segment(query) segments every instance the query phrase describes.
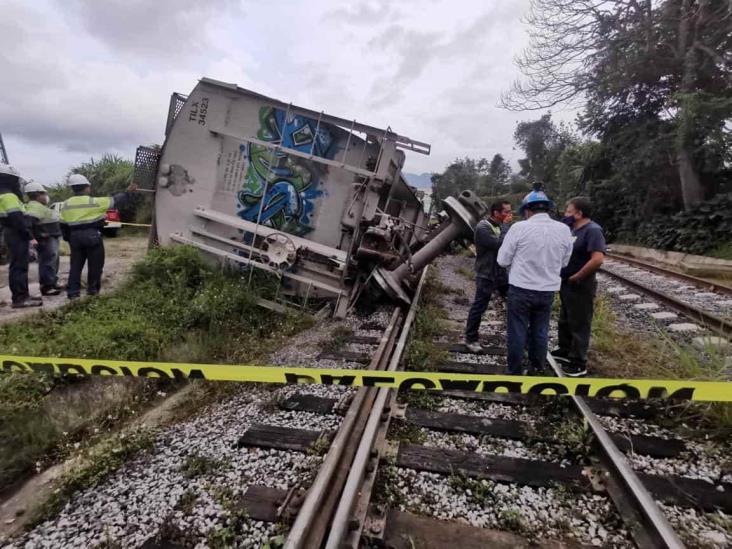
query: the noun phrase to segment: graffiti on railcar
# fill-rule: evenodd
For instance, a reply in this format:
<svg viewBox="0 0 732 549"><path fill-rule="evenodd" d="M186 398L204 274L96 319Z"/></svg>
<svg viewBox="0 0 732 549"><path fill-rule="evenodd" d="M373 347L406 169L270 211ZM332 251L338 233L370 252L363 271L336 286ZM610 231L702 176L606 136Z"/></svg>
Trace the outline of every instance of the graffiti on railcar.
<svg viewBox="0 0 732 549"><path fill-rule="evenodd" d="M243 187L237 194L237 213L243 219L254 222L258 219L266 225L291 234L302 236L313 230L312 219L318 200L324 194L320 188L323 175L323 167L317 164L256 143L240 144L240 150L247 163L247 170ZM257 139L320 157L332 159L336 148L332 134L325 125L318 126L317 121L306 117L291 114L287 117L283 110L270 107L261 107L259 113L260 126L257 135Z"/></svg>

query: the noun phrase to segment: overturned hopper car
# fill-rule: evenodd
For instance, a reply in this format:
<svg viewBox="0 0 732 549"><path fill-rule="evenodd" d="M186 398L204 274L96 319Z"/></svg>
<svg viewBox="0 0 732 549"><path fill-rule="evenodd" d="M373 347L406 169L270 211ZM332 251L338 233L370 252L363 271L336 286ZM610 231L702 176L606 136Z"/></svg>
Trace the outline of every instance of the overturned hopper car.
<svg viewBox="0 0 732 549"><path fill-rule="evenodd" d="M425 214L419 194L401 176L406 150L429 155L430 146L392 132L279 101L231 84L203 78L188 96L172 94L163 147L138 147L136 159L135 180L141 188L155 191L153 235L159 244L188 243L223 261L276 274L280 281L280 295L298 298L301 303L325 298L334 300L336 315L342 316L376 267L387 272L405 262L427 239Z"/></svg>

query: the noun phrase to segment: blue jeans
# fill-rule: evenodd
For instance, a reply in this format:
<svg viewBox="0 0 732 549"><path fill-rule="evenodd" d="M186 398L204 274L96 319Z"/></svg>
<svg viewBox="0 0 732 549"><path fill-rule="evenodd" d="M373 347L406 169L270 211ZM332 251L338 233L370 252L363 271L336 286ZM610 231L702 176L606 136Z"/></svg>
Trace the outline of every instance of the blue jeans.
<svg viewBox="0 0 732 549"><path fill-rule="evenodd" d="M548 342L548 330L555 291L537 291L524 289L511 285L508 290L507 307L507 333L508 361L507 374L512 375L521 375L525 348L528 346L528 354L531 370L541 373L544 368L546 358Z"/></svg>
<svg viewBox="0 0 732 549"><path fill-rule="evenodd" d="M494 281L488 278L476 277L476 291L473 303L468 314L465 333L465 342L471 343L479 341L479 332L482 316L488 307L491 295L494 288Z"/></svg>
<svg viewBox="0 0 732 549"><path fill-rule="evenodd" d="M41 290L47 290L57 287L57 274L59 266L59 237L48 237L37 240L39 279Z"/></svg>

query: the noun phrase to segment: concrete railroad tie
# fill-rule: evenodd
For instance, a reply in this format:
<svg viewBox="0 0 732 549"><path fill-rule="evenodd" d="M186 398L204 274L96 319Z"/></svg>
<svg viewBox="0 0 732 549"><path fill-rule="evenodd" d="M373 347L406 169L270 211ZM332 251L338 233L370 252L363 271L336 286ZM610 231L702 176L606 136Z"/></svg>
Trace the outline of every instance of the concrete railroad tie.
<svg viewBox="0 0 732 549"><path fill-rule="evenodd" d="M651 317L657 320L669 320L674 319L678 317L679 316L675 313L665 311L661 311L663 312L651 313Z"/></svg>
<svg viewBox="0 0 732 549"><path fill-rule="evenodd" d="M695 324L691 323L675 323L668 326L671 331L680 333L683 332L694 332L699 330L699 326Z"/></svg>
<svg viewBox="0 0 732 549"><path fill-rule="evenodd" d="M659 305L655 303L648 302L646 303L642 303L634 305L633 306L634 309L641 310L654 310L660 308L660 305Z"/></svg>

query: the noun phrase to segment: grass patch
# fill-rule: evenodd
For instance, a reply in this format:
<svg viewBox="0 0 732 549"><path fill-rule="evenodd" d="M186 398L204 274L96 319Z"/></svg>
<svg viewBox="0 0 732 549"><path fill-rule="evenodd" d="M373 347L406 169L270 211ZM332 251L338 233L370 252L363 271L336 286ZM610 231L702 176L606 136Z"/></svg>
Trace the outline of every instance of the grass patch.
<svg viewBox="0 0 732 549"><path fill-rule="evenodd" d="M76 491L93 487L117 470L132 456L143 450L150 448L154 442L153 433L145 429L139 429L124 433L112 435L108 437L83 456L81 464L61 477L56 483L51 496L40 507L36 508L28 525L31 527L57 514L69 500Z"/></svg>
<svg viewBox="0 0 732 549"><path fill-rule="evenodd" d="M448 479L448 484L456 490L465 492L469 500L478 505L486 507L492 507L498 502L495 493L495 483L489 480L485 479L480 480L469 477L461 473L452 474Z"/></svg>
<svg viewBox="0 0 732 549"><path fill-rule="evenodd" d="M0 349L7 354L56 357L64 356L121 360L241 363L261 359L275 345L312 322L301 315L264 314L256 302L256 290L247 286L245 276L208 265L195 248L180 246L155 250L134 266L128 280L117 291L91 299L83 299L56 310L35 315L25 320L0 326ZM166 380L82 378L48 378L38 375L12 373L0 377L0 486L7 487L33 473L37 463L70 443L85 442L91 433L108 429L138 410L160 391L166 392L181 385ZM220 391L223 395L237 385L229 383Z"/></svg>
<svg viewBox="0 0 732 549"><path fill-rule="evenodd" d="M390 440L396 440L401 443L422 444L426 439L426 435L422 429L416 425L405 420L394 419L390 422L387 437Z"/></svg>
<svg viewBox="0 0 732 549"><path fill-rule="evenodd" d="M312 455L321 456L325 455L328 451L330 447L331 441L329 437L325 436L320 436L308 447L307 451L308 455Z"/></svg>
<svg viewBox="0 0 732 549"><path fill-rule="evenodd" d="M185 477L189 479L210 474L220 469L224 466L224 462L209 457L196 454L191 454L185 460L180 469L181 474Z"/></svg>
<svg viewBox="0 0 732 549"><path fill-rule="evenodd" d="M681 345L659 329L655 339L620 327L608 297L597 296L593 321L590 357L594 372L600 377L710 380L715 381L727 380L725 357L711 348L702 353L689 346ZM669 405L668 425L673 426L683 422L692 421L704 430L697 433L723 438L732 434L732 404L719 402L690 402Z"/></svg>
<svg viewBox="0 0 732 549"><path fill-rule="evenodd" d="M444 294L444 286L429 276L424 287L420 306L416 316L409 342L403 359L405 370L422 371L434 370L449 357L447 351L438 347L434 342L436 338L444 333L445 329L442 319L446 317L444 310L438 305L440 296Z"/></svg>
<svg viewBox="0 0 732 549"><path fill-rule="evenodd" d="M398 486L399 478L395 458L391 457L384 460L380 463L374 483L373 494L372 498L375 504L382 505L392 508L398 508L405 500L404 496L399 490Z"/></svg>

